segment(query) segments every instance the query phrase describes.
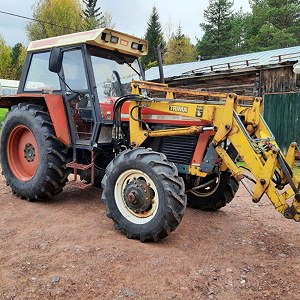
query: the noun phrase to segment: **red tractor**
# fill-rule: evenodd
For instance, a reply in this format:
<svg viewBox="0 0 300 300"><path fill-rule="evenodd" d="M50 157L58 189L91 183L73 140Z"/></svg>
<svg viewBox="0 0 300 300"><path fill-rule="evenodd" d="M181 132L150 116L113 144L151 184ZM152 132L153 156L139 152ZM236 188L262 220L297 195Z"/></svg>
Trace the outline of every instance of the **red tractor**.
<svg viewBox="0 0 300 300"><path fill-rule="evenodd" d="M107 214L114 222L116 228L122 230L128 237L147 241L163 239L181 223L187 201L190 206L205 210L216 210L224 206L233 199L241 181L249 191L254 201L259 201L263 193L267 194L277 210L287 217L299 221L299 194L291 168L297 145L292 144L286 157L280 152L273 136L261 116L262 99L253 97L241 97L234 94L211 93L188 90L170 89L165 85L144 82L138 58L147 54L147 41L109 29L99 29L31 42L29 48L17 95L0 97L0 107L10 108L3 124L1 138L1 158L2 170L8 184L17 196L32 201L45 200L61 192L71 172L75 174L75 183L83 188L93 185L100 186L102 181L102 198L106 204ZM243 158L257 181L253 191L247 184L242 169L235 164L237 153ZM285 200L295 195L294 203L290 207ZM287 184L290 189L279 195L276 189L283 189ZM151 93L163 93L163 97L151 97Z"/></svg>

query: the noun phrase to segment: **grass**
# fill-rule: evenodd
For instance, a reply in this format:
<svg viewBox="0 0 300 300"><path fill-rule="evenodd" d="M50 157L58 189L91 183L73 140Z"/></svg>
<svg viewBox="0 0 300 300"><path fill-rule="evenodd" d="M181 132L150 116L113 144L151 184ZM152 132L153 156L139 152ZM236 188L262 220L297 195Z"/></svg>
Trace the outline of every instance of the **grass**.
<svg viewBox="0 0 300 300"><path fill-rule="evenodd" d="M293 169L294 175L298 178L296 179L300 180L300 167L299 166L295 166Z"/></svg>
<svg viewBox="0 0 300 300"><path fill-rule="evenodd" d="M0 109L0 128L1 126L1 125L5 117L6 112L9 110L1 108Z"/></svg>

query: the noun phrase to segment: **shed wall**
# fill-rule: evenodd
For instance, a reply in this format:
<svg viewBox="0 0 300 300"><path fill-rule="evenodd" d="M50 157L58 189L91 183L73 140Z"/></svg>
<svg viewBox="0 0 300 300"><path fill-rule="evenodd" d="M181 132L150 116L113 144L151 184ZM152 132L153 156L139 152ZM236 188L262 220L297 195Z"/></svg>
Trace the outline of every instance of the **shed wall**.
<svg viewBox="0 0 300 300"><path fill-rule="evenodd" d="M285 153L291 142L297 142L298 145L300 145L300 134L299 130L300 122L300 93L287 93L283 94L266 94L264 97L264 117L266 121L274 135L280 147Z"/></svg>

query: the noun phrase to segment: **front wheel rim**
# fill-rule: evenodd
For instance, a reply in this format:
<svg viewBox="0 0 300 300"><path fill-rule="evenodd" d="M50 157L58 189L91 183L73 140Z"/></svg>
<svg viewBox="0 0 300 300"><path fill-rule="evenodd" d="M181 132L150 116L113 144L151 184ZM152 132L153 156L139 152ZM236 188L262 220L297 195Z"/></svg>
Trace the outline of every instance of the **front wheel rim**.
<svg viewBox="0 0 300 300"><path fill-rule="evenodd" d="M9 165L11 170L15 177L21 181L28 181L33 178L37 170L38 166L38 160L39 156L37 143L34 135L30 129L24 125L18 125L11 131L8 138L7 147L7 156Z"/></svg>
<svg viewBox="0 0 300 300"><path fill-rule="evenodd" d="M119 176L116 182L114 189L114 195L117 207L122 215L128 220L133 223L138 224L145 224L152 220L156 214L158 209L159 202L159 198L158 193L156 186L150 177L145 173L139 170L132 169L124 172ZM151 195L149 200L144 201L150 201L148 207L146 208L141 204L145 209L141 211L139 210L134 210L132 206L129 205L127 196L132 194L134 195L136 194L134 189L129 192L127 190L130 185L136 182L136 181L140 181L143 188L147 185L148 187L147 193L145 190L145 198L149 196L149 190Z"/></svg>

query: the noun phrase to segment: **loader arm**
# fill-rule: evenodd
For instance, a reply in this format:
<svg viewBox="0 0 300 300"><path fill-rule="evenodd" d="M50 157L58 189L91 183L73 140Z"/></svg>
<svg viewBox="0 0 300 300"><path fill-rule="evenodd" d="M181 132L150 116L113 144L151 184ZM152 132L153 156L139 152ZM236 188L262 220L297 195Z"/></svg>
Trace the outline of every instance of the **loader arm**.
<svg viewBox="0 0 300 300"><path fill-rule="evenodd" d="M300 198L298 181L292 171L295 156L297 149L296 143L291 144L285 157L279 148L272 133L261 115L262 107L262 99L258 97L240 96L233 94L225 94L169 88L165 85L142 82L133 82L132 86L134 94L141 94L141 89L165 92L167 98L152 98L142 97L137 101L131 101L129 122L130 132L130 142L132 147L139 146L148 138L165 136L198 134L213 129L214 133L212 141L207 146L213 147L222 161L222 169L229 169L234 177L243 184L251 195L253 202L258 202L265 193L276 209L287 218L300 222ZM207 122L208 126L190 126L159 130L151 130L149 126L145 126L146 120L143 119L143 113L146 109L166 114L177 115L196 121ZM245 179L244 170L239 168L224 146L228 140L246 164L256 181L253 191L248 185ZM191 164L189 171L193 175L204 177L208 174L198 165ZM178 94L196 97L198 99L175 99ZM287 204L290 198L294 198L291 205ZM278 178L274 184L274 178Z"/></svg>

